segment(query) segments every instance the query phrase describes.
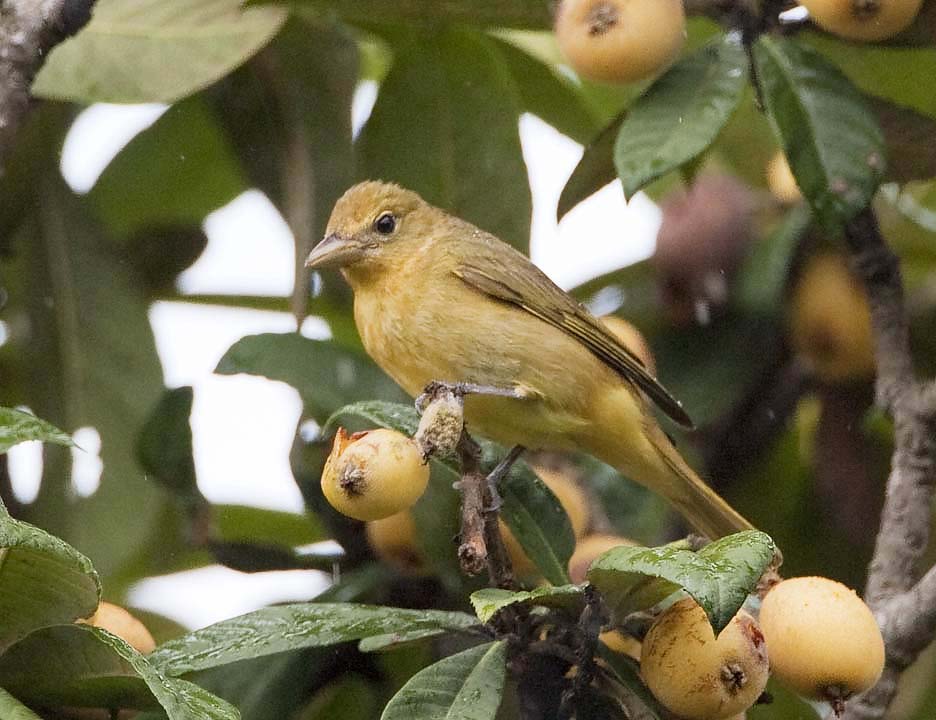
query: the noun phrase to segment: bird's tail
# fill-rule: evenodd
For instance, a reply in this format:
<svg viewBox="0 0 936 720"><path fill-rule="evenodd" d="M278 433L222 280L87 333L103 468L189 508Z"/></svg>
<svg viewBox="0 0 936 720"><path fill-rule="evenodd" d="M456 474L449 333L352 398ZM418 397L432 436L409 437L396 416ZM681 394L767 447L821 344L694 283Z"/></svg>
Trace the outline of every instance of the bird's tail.
<svg viewBox="0 0 936 720"><path fill-rule="evenodd" d="M698 532L714 540L739 531L753 529L753 525L733 508L693 471L674 448L666 448L661 453L663 461L677 480L673 485L673 489L664 495L670 503L693 527Z"/></svg>
<svg viewBox="0 0 936 720"><path fill-rule="evenodd" d="M599 401L595 410L599 431L586 437L583 444L590 452L613 466L625 476L645 486L664 497L687 521L696 531L714 540L739 531L753 529L752 525L723 499L692 470L643 406L640 399L624 388L618 393L610 393Z"/></svg>

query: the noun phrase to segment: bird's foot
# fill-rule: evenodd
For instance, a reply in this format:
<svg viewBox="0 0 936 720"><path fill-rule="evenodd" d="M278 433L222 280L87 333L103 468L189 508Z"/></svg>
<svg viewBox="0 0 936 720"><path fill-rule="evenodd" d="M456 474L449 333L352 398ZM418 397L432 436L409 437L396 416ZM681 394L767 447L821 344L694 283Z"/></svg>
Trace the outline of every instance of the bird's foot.
<svg viewBox="0 0 936 720"><path fill-rule="evenodd" d="M502 387L463 382L432 381L426 385L423 391L416 399L415 403L417 411L421 412L435 399L448 396L459 398L472 394L522 399L529 395L520 387Z"/></svg>
<svg viewBox="0 0 936 720"><path fill-rule="evenodd" d="M486 477L487 489L489 494L484 508L486 512L494 512L499 511L502 506L502 499L499 492L498 487L499 482L508 474L513 465L524 451L524 447L520 445L515 445L508 453Z"/></svg>

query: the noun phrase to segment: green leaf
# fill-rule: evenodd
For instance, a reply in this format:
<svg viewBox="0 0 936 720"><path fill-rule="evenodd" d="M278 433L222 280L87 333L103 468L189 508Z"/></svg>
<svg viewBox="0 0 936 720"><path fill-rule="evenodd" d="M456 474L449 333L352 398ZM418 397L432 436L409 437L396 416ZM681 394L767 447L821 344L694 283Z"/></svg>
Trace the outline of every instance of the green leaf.
<svg viewBox="0 0 936 720"><path fill-rule="evenodd" d="M89 560L68 544L36 527L12 518L0 507L0 652L36 629L90 616L95 611L101 596L100 582Z"/></svg>
<svg viewBox="0 0 936 720"><path fill-rule="evenodd" d="M165 710L168 720L190 720L197 717L206 720L238 720L240 716L236 709L197 686L182 680L167 678L153 667L151 663L122 639L104 630L84 625L57 625L36 631L15 645L0 657L0 685L24 700L44 705L115 708L149 708L161 706Z"/></svg>
<svg viewBox="0 0 936 720"><path fill-rule="evenodd" d="M615 119L586 144L583 154L563 188L557 205L557 220L561 220L572 208L616 179L617 173L614 162L614 149L616 140L626 115L622 114Z"/></svg>
<svg viewBox="0 0 936 720"><path fill-rule="evenodd" d="M151 662L167 675L174 676L240 661L303 648L327 646L378 635L419 630L464 630L477 624L475 618L464 613L429 610L412 610L364 605L325 603L301 603L266 608L209 626L163 644L149 656Z"/></svg>
<svg viewBox="0 0 936 720"><path fill-rule="evenodd" d="M683 58L654 83L631 107L620 128L614 148L614 162L628 199L649 183L695 158L711 145L741 100L747 83L747 57L737 34L730 33Z"/></svg>
<svg viewBox="0 0 936 720"><path fill-rule="evenodd" d="M569 582L568 564L575 547L575 536L567 515L556 497L552 492L525 463L517 462L501 483L500 490L503 502L501 516L526 554L547 580L554 585L563 585ZM495 464L492 459L487 466L487 470L493 469ZM501 449L495 457L503 457L504 453Z"/></svg>
<svg viewBox="0 0 936 720"><path fill-rule="evenodd" d="M148 474L187 501L194 502L203 498L197 487L193 455L191 427L189 421L192 409L193 391L190 385L166 391L144 424L138 442L137 451L141 466Z"/></svg>
<svg viewBox="0 0 936 720"><path fill-rule="evenodd" d="M373 22L436 25L442 23L448 23L489 27L510 27L526 29L548 29L553 25L548 3L543 0L456 0L371 0L252 0L251 4L286 3L296 7L306 7L328 12L334 12L347 21L363 23L370 27Z"/></svg>
<svg viewBox="0 0 936 720"><path fill-rule="evenodd" d="M936 48L895 48L863 43L851 43L818 33L803 34L803 40L830 60L859 88L865 92L915 110L931 117L936 117L936 97L929 86L929 79L936 76Z"/></svg>
<svg viewBox="0 0 936 720"><path fill-rule="evenodd" d="M206 215L230 201L249 187L241 166L222 132L219 123L202 97L195 97L172 106L149 127L133 138L107 166L88 195L111 230L122 237L151 226L182 225L199 226Z"/></svg>
<svg viewBox="0 0 936 720"><path fill-rule="evenodd" d="M481 622L486 623L500 610L508 606L520 604L556 608L579 613L584 602L583 589L577 585L564 585L562 586L542 586L530 591L513 592L497 588L484 588L471 594L470 601Z"/></svg>
<svg viewBox="0 0 936 720"><path fill-rule="evenodd" d="M218 364L214 372L224 375L243 373L258 375L289 384L298 390L308 411L317 418L327 417L346 404L358 399L371 398L401 399L406 396L366 357L343 349L331 342L308 339L297 333L267 333L243 337L230 347Z"/></svg>
<svg viewBox="0 0 936 720"><path fill-rule="evenodd" d="M764 104L776 136L785 153L797 183L825 229L833 233L869 203L883 175L885 166L885 148L882 134L867 103L859 91L832 65L816 52L793 41L762 35L753 46L753 57Z"/></svg>
<svg viewBox="0 0 936 720"><path fill-rule="evenodd" d="M213 504L212 509L213 524L219 538L230 542L251 541L277 542L292 547L311 544L328 539L327 535L317 522L314 516L247 506Z"/></svg>
<svg viewBox="0 0 936 720"><path fill-rule="evenodd" d="M639 663L626 655L612 651L601 643L599 649L599 655L605 661L606 672L625 688L622 699L622 703L626 697L627 717L631 720L663 720L671 716L663 709L640 677L639 668Z"/></svg>
<svg viewBox="0 0 936 720"><path fill-rule="evenodd" d="M41 720L41 718L7 692L2 688L0 688L0 716L7 720Z"/></svg>
<svg viewBox="0 0 936 720"><path fill-rule="evenodd" d="M516 85L491 38L466 30L442 30L419 36L419 40L401 49L381 87L369 119L357 141L359 179L380 179L396 182L421 194L427 201L492 233L523 251L528 247L532 204L526 168L523 160L518 129L521 103Z"/></svg>
<svg viewBox="0 0 936 720"><path fill-rule="evenodd" d="M363 720L372 720L379 711L378 699L373 682L355 675L350 675L342 678L321 690L305 708L296 716L296 720Z"/></svg>
<svg viewBox="0 0 936 720"><path fill-rule="evenodd" d="M783 298L796 250L812 221L811 212L801 204L788 212L781 223L767 236L755 240L737 275L737 303L747 310L769 316L781 317L785 310Z"/></svg>
<svg viewBox="0 0 936 720"><path fill-rule="evenodd" d="M565 511L552 492L523 462L518 461L499 487L502 497L501 516L525 552L548 581L555 585L562 585L569 582L567 565L575 546L575 537ZM341 408L326 423L326 431L331 430L339 419L352 416L360 417L378 425L412 435L418 426L419 416L412 406L378 402L363 402ZM489 472L505 454L505 450L496 444L481 440L483 456L482 469ZM449 469L455 480L460 476L460 469L452 458L440 462Z"/></svg>
<svg viewBox="0 0 936 720"><path fill-rule="evenodd" d="M30 412L10 408L0 407L0 454L4 453L18 443L35 440L69 446L74 444L69 434L62 431L51 424L38 418Z"/></svg>
<svg viewBox="0 0 936 720"><path fill-rule="evenodd" d="M39 73L33 86L33 92L42 97L83 102L173 102L211 84L247 60L274 36L287 16L283 8L242 9L240 0L100 0L95 6L92 19L82 31L55 48Z"/></svg>
<svg viewBox="0 0 936 720"><path fill-rule="evenodd" d="M57 171L60 134L48 133L40 180L32 189L31 215L16 239L15 254L0 264L0 280L8 294L7 311L19 317L2 349L4 390L13 405L25 404L39 416L68 431L90 426L101 436L100 459L103 465L99 485L91 497L76 497L70 485L71 453L54 445L45 449L43 476L36 501L22 508L20 517L60 537L94 559L96 570L108 579L135 555L148 557L152 567L169 559L182 543L168 538L157 548L148 542L169 502L168 495L141 472L135 455L137 434L147 412L163 390L163 379L149 318L144 284L132 265L113 253L113 240L95 219L87 201L73 196ZM108 592L119 596L122 587L110 582Z"/></svg>
<svg viewBox="0 0 936 720"><path fill-rule="evenodd" d="M587 576L589 581L596 586L618 617L651 607L681 588L691 595L706 612L716 634L724 628L740 608L775 555L777 549L769 536L758 531L743 531L723 538L696 552L674 547L644 548L623 546L607 551L593 562Z"/></svg>
<svg viewBox="0 0 936 720"><path fill-rule="evenodd" d="M502 698L506 673L507 644L504 640L478 646L446 658L414 675L391 700L381 716L381 720L490 720L495 717Z"/></svg>
<svg viewBox="0 0 936 720"><path fill-rule="evenodd" d="M532 113L575 141L583 143L591 139L600 128L595 116L586 105L581 92L571 81L559 75L551 68L512 43L496 38L491 38L511 75L518 91L523 111Z"/></svg>

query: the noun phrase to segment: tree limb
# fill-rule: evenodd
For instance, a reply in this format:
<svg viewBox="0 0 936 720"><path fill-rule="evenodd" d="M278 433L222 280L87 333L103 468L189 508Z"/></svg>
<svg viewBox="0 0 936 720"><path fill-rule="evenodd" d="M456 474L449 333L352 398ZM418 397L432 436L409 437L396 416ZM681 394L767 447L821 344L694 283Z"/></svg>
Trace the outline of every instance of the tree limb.
<svg viewBox="0 0 936 720"><path fill-rule="evenodd" d="M11 150L15 137L29 110L31 101L30 88L35 77L53 47L78 31L89 21L94 0L0 0L0 173Z"/></svg>
<svg viewBox="0 0 936 720"><path fill-rule="evenodd" d="M898 257L887 247L872 210L868 207L846 226L846 239L852 255L852 263L868 294L875 344L877 404L895 419L895 446L880 527L864 597L877 617L884 635L887 661L879 684L847 705L844 717L848 720L881 718L893 698L901 672L911 664L936 635L936 571L931 569L918 583L919 565L929 541L932 496L936 479L936 391L933 384L922 384L915 378L910 351L909 329Z"/></svg>

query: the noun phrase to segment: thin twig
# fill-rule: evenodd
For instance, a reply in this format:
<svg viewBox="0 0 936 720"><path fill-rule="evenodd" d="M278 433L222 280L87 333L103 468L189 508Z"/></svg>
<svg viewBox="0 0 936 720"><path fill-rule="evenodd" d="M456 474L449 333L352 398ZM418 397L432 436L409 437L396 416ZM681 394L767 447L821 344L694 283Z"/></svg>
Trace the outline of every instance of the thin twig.
<svg viewBox="0 0 936 720"><path fill-rule="evenodd" d="M31 106L30 88L36 75L53 47L78 31L89 21L94 0L0 0L0 174L12 149L16 135Z"/></svg>

